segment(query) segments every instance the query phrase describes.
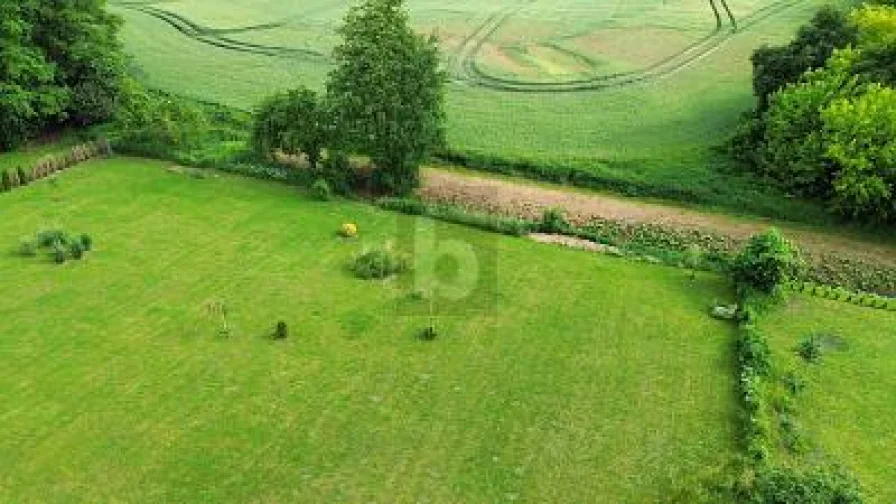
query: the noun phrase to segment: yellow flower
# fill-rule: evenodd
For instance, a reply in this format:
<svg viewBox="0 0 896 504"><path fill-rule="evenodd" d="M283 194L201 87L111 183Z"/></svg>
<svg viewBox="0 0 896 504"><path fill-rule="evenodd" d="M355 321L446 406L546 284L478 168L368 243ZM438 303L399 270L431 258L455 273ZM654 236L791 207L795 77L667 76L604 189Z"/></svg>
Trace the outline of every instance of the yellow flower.
<svg viewBox="0 0 896 504"><path fill-rule="evenodd" d="M340 235L344 237L351 238L356 237L358 233L358 229L356 224L352 223L347 223L342 225L340 231Z"/></svg>

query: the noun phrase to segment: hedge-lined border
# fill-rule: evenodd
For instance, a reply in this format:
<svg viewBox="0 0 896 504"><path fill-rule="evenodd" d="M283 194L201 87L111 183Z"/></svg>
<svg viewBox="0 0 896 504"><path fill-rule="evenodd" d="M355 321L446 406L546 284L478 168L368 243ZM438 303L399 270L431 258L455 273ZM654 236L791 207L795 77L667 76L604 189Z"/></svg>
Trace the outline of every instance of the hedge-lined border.
<svg viewBox="0 0 896 504"><path fill-rule="evenodd" d="M564 234L619 248L629 253L652 256L672 265L678 265L682 255L689 247L698 246L704 253L710 269L723 269L743 245L742 241L721 234L693 229L683 229L652 223L634 223L604 219L593 219L586 223L571 224L563 230ZM896 268L883 267L872 263L833 256L810 257L810 264L801 281L838 288L854 294L874 294L884 298L896 295ZM384 208L414 215L424 215L434 218L468 225L505 234L518 235L539 231L539 221L469 211L461 207L445 203L435 203L409 198L387 198L377 201L378 205Z"/></svg>
<svg viewBox="0 0 896 504"><path fill-rule="evenodd" d="M40 158L27 170L22 166L6 168L0 171L0 193L11 191L65 170L81 163L97 157L107 157L111 155L112 151L110 142L104 139L88 142L73 146L66 152L47 155Z"/></svg>

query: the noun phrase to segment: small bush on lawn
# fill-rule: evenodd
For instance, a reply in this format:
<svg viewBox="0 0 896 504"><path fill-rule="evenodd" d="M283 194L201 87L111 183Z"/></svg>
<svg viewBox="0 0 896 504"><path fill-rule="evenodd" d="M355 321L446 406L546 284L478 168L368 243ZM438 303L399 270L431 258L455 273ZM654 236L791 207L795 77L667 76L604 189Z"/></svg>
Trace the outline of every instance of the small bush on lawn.
<svg viewBox="0 0 896 504"><path fill-rule="evenodd" d="M276 324L273 335L273 339L286 339L288 336L288 326L284 321L280 321Z"/></svg>
<svg viewBox="0 0 896 504"><path fill-rule="evenodd" d="M418 334L419 339L426 341L430 341L435 340L438 334L434 326L428 326L419 332L419 336Z"/></svg>
<svg viewBox="0 0 896 504"><path fill-rule="evenodd" d="M739 291L754 290L767 295L771 295L779 292L782 285L799 275L803 264L799 251L794 244L784 238L776 229L772 228L765 233L754 235L743 250L736 258L732 266L732 274Z"/></svg>
<svg viewBox="0 0 896 504"><path fill-rule="evenodd" d="M332 196L332 192L330 186L327 181L322 178L318 178L313 184L311 189L313 194L314 198L320 201L326 201L330 200Z"/></svg>
<svg viewBox="0 0 896 504"><path fill-rule="evenodd" d="M23 237L20 239L19 252L22 256L29 257L37 256L38 246L37 240L33 237Z"/></svg>
<svg viewBox="0 0 896 504"><path fill-rule="evenodd" d="M92 250L93 246L93 241L91 236L87 234L82 234L79 239L81 245L84 251L88 251Z"/></svg>
<svg viewBox="0 0 896 504"><path fill-rule="evenodd" d="M815 363L821 359L822 355L822 340L816 335L811 335L802 340L797 347L797 352L806 362Z"/></svg>
<svg viewBox="0 0 896 504"><path fill-rule="evenodd" d="M404 256L394 251L387 247L381 247L365 252L356 258L352 268L357 277L364 279L384 279L401 273L407 270L409 262Z"/></svg>

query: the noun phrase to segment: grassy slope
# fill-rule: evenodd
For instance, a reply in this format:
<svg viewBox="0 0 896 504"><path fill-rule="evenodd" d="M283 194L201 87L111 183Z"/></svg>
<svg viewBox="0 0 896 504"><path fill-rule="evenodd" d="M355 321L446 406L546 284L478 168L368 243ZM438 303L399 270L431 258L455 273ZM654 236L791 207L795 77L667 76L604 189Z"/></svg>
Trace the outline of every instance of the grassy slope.
<svg viewBox="0 0 896 504"><path fill-rule="evenodd" d="M785 41L823 0L807 0L797 6L740 33L704 59L675 74L655 82L610 91L561 94L537 94L502 92L458 84L450 85L447 102L449 147L453 150L549 164L571 164L611 178L652 184L658 187L677 186L705 193L718 193L718 202L733 201L732 207L750 207L749 201L763 197L755 194L758 183L719 172L720 161L710 156L708 148L724 140L740 117L752 105L749 56L758 45ZM216 48L188 39L156 19L137 12L117 8L126 20L124 37L128 51L135 55L150 84L195 97L249 109L271 91L299 84L321 87L328 67L324 62L260 56ZM696 14L680 19L640 17L641 6L612 18L608 5L590 10L565 12L563 6L581 9L580 3L568 0L560 7L554 2L535 3L518 13L494 36L506 45L517 39L562 43L566 35L598 29L602 23L612 22L639 31L645 26L680 27L692 34L703 34L714 26L709 12L704 24ZM273 31L285 45L304 45L305 34L289 38L290 31L303 34L310 30L330 30L338 22L341 10L332 8L333 2L319 2L292 17L280 7L256 13L236 8L242 22L222 9L206 9L204 1L194 4L176 3L165 7L213 26L232 26L287 19L287 26ZM473 15L482 5L472 0L455 6L451 12L436 9L426 2L412 2L416 23L429 27L438 26L438 19L445 19L448 29L465 33L482 20ZM240 40L269 36L267 30L232 35ZM706 9L705 2L690 2L688 8ZM541 19L548 28L545 35L537 30ZM292 25L308 21L310 27ZM186 69L191 78L182 78Z"/></svg>
<svg viewBox="0 0 896 504"><path fill-rule="evenodd" d="M55 186L42 182L0 197L0 267L3 277L0 305L0 423L0 501L257 502L502 502L515 498L527 502L646 502L670 486L733 452L735 440L729 327L704 315L708 302L731 295L722 279L702 275L691 285L686 273L442 225L439 231L493 255L497 270L483 269L485 291L497 298L495 309L440 318L443 337L425 344L411 336L426 320L404 314L410 300L388 285L356 280L344 268L363 243L381 243L412 221L359 204L313 202L289 187L228 177L201 180L163 171L163 163L125 159L89 163L62 174ZM52 222L94 236L98 247L85 262L60 266L12 254L18 238ZM237 334L229 340L218 339L202 308L209 299L226 299ZM278 318L290 322L292 337L275 344L261 337ZM342 242L333 231L346 220L360 223L362 242Z"/></svg>
<svg viewBox="0 0 896 504"><path fill-rule="evenodd" d="M887 503L896 501L896 469L890 456L896 449L896 409L893 402L893 392L896 387L896 375L893 364L896 360L896 313L872 310L843 303L798 296L786 309L778 311L762 321L773 351L773 362L783 372L793 370L806 384L806 391L796 401L797 419L810 443L809 460L815 459L815 448L839 460L859 478L872 498L872 502ZM793 350L806 336L817 333L832 335L844 339L844 349L826 351L820 364L806 364ZM791 459L786 454L780 453L784 459Z"/></svg>

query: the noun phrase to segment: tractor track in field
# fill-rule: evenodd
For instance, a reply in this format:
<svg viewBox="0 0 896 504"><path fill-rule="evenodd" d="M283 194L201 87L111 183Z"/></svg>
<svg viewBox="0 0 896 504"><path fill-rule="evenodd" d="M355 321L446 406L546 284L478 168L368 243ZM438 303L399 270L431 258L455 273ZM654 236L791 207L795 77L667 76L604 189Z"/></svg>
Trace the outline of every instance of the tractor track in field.
<svg viewBox="0 0 896 504"><path fill-rule="evenodd" d="M233 51L267 56L288 58L299 57L322 61L330 60L329 55L318 51L280 46L273 46L240 41L225 36L231 34L235 34L281 27L284 23L269 23L238 28L218 29L201 26L178 14L162 9L138 3L119 3L120 7L145 14L164 22L188 38L212 46Z"/></svg>
<svg viewBox="0 0 896 504"><path fill-rule="evenodd" d="M451 66L455 79L465 83L496 90L529 93L549 93L598 91L646 82L677 73L711 54L732 38L777 14L805 3L808 0L780 0L755 11L740 20L738 31L732 31L719 28L679 51L647 67L636 70L557 82L531 81L498 77L486 73L477 65L476 60L483 47L500 27L532 1L527 2L492 14L465 39Z"/></svg>

